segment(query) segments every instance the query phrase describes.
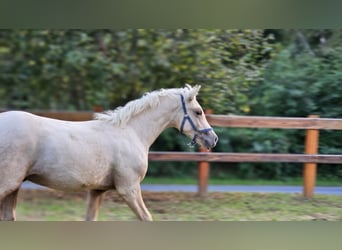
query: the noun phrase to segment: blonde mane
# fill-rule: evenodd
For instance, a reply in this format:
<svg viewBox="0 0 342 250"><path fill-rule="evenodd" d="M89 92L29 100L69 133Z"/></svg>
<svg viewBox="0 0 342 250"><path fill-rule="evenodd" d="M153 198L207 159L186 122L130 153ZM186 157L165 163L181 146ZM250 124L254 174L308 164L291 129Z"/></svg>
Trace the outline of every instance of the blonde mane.
<svg viewBox="0 0 342 250"><path fill-rule="evenodd" d="M141 98L128 102L125 106L116 108L115 110L111 110L100 113L96 113L94 118L98 120L106 121L111 123L117 126L125 125L133 117L150 108L154 108L158 106L160 101L160 97L170 95L183 94L187 91L189 91L193 88L187 84L185 88L163 89L158 90L144 94Z"/></svg>

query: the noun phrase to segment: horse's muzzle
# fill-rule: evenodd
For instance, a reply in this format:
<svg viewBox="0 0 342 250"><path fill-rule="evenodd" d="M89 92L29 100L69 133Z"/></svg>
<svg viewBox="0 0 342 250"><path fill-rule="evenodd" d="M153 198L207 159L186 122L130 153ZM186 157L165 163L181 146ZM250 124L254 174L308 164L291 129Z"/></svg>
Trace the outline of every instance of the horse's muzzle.
<svg viewBox="0 0 342 250"><path fill-rule="evenodd" d="M215 147L218 141L218 137L214 131L210 131L210 132L205 133L198 136L199 142L202 146L208 149Z"/></svg>

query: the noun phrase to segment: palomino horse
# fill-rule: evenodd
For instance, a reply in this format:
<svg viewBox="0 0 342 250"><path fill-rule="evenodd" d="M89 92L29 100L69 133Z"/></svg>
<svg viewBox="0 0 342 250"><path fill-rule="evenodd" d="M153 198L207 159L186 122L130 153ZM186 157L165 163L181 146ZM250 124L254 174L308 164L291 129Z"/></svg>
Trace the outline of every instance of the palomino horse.
<svg viewBox="0 0 342 250"><path fill-rule="evenodd" d="M193 86L188 85L184 88L170 89L156 91L146 94L142 98L129 102L124 106L108 112L96 114L94 120L82 122L72 122L40 117L26 112L12 111L0 114L0 220L15 220L15 210L18 191L23 181L28 180L41 185L64 191L88 191L86 220L96 220L103 194L107 190L116 189L140 220L151 221L152 217L144 204L141 193L140 184L146 174L148 163L148 152L151 145L164 129L171 127L177 128L184 134L192 138L191 144L198 143L207 148L211 148L216 145L218 137L208 123L201 107L195 98L201 86Z"/></svg>

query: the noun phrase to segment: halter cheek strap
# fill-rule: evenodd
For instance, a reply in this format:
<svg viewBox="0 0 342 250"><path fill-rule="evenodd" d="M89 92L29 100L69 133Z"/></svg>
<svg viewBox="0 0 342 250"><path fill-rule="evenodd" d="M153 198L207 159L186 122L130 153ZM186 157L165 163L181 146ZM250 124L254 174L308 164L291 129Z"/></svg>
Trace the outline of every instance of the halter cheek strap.
<svg viewBox="0 0 342 250"><path fill-rule="evenodd" d="M195 132L194 136L188 145L193 146L196 144L196 140L199 134L204 133L206 133L214 129L210 128L212 127L199 130L189 115L187 111L185 100L183 95L179 95L181 96L181 99L182 107L184 115L180 128L180 132L184 135L183 130L184 132L184 127L187 120L189 122L192 128Z"/></svg>

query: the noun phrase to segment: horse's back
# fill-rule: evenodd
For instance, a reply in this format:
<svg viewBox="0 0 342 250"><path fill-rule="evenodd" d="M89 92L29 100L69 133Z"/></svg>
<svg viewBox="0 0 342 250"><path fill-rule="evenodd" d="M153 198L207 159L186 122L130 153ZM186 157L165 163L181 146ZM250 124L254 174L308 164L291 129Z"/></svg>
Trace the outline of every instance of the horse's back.
<svg viewBox="0 0 342 250"><path fill-rule="evenodd" d="M17 143L16 137L17 138L22 140L25 139L30 133L28 132L35 132L33 131L32 130L32 119L34 115L31 114L26 112L20 111L9 111L0 114L0 144L8 143L12 144L13 143Z"/></svg>
<svg viewBox="0 0 342 250"><path fill-rule="evenodd" d="M44 139L52 135L53 129L50 124L55 124L57 120L50 119L42 117L23 111L9 111L0 114L0 167L4 167L6 165L12 165L16 162L21 161L22 164L25 160L30 166L37 160L41 148L45 146L42 143ZM56 126L58 128L58 121Z"/></svg>
<svg viewBox="0 0 342 250"><path fill-rule="evenodd" d="M15 129L20 130L25 130L25 128L27 128L31 127L32 123L34 123L35 120L43 118L33 114L23 111L8 111L6 112L0 113L0 128L7 130Z"/></svg>

